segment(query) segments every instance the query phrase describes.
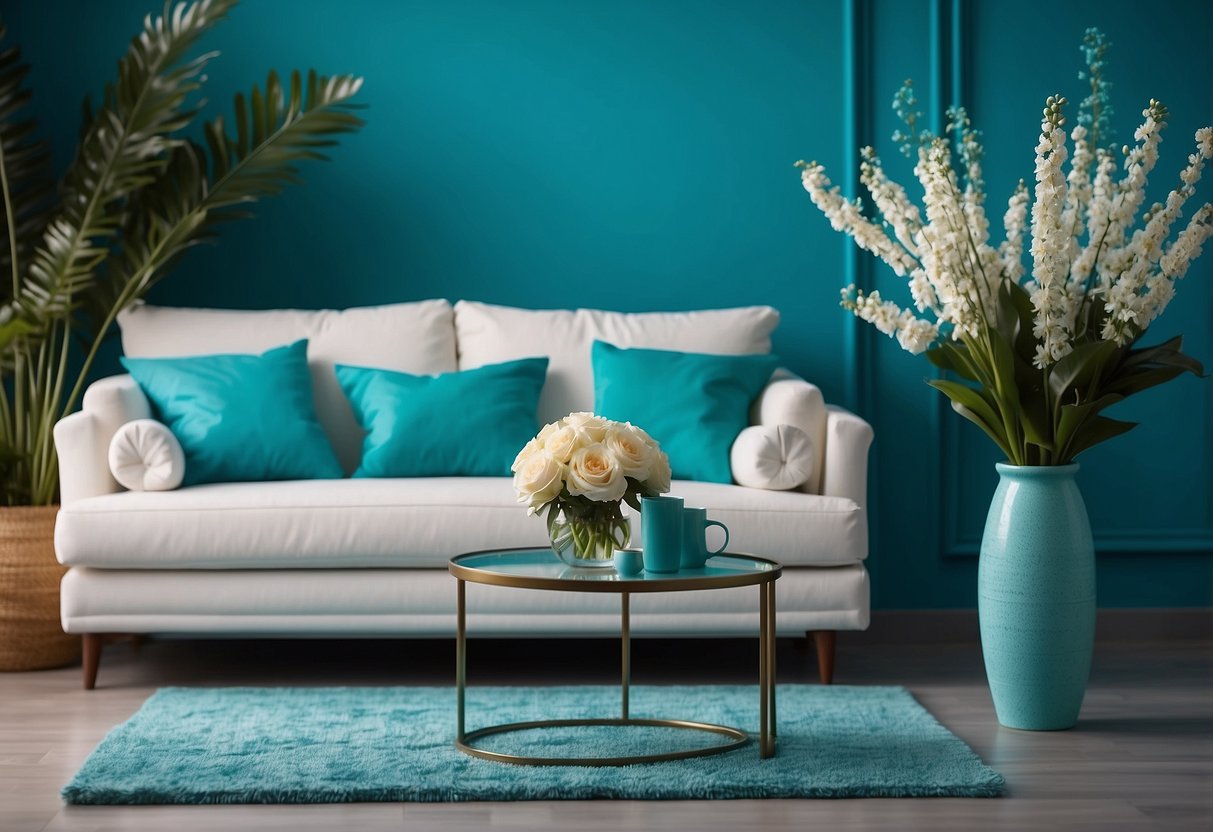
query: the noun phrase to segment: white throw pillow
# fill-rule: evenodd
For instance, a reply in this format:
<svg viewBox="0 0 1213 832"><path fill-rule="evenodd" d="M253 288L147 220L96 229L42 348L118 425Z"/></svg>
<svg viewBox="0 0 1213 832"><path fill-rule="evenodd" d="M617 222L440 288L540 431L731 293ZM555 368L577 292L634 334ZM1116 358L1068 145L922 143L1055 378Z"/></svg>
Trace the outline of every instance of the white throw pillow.
<svg viewBox="0 0 1213 832"><path fill-rule="evenodd" d="M151 419L139 419L123 424L114 435L109 446L108 459L111 472L120 485L132 491L162 491L175 489L181 484L185 471L185 459L182 446L166 425Z"/></svg>
<svg viewBox="0 0 1213 832"><path fill-rule="evenodd" d="M730 459L733 478L741 486L771 490L789 490L800 486L809 481L813 473L815 455L812 440L802 429L790 424L750 426L740 433L731 448Z"/></svg>
<svg viewBox="0 0 1213 832"><path fill-rule="evenodd" d="M779 321L779 312L768 306L761 306L682 312L627 313L586 309L566 310L533 310L461 300L454 307L460 370L531 357L549 356L548 375L539 405L539 421L546 424L573 412L594 409L594 384L590 350L594 340L601 340L621 348L643 348L724 355L765 354L771 351L771 335Z"/></svg>

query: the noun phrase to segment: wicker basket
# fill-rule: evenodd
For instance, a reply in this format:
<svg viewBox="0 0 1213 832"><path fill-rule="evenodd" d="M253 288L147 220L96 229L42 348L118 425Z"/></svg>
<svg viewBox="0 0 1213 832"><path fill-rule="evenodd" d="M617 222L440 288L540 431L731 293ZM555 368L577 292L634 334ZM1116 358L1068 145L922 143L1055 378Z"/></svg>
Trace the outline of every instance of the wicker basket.
<svg viewBox="0 0 1213 832"><path fill-rule="evenodd" d="M59 586L66 569L57 562L54 549L53 535L58 506L40 507L0 507L0 671L22 671L59 667L75 661L80 655L80 638L63 633L60 618Z"/></svg>

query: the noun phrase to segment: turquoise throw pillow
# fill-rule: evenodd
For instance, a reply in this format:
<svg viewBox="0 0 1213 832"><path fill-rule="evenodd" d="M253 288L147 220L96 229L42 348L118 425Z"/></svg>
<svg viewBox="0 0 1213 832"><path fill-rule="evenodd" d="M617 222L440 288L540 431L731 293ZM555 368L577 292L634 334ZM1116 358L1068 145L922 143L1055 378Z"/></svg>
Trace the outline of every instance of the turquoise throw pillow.
<svg viewBox="0 0 1213 832"><path fill-rule="evenodd" d="M122 363L151 401L157 419L165 423L182 445L186 463L183 485L223 482L342 478L343 472L325 433L315 415L306 339L256 355L216 355L174 358L121 358Z"/></svg>
<svg viewBox="0 0 1213 832"><path fill-rule="evenodd" d="M730 449L738 434L748 425L749 408L779 365L774 355L715 355L647 349L623 349L595 340L592 350L596 413L611 420L629 421L647 431L668 455L674 478L731 484Z"/></svg>
<svg viewBox="0 0 1213 832"><path fill-rule="evenodd" d="M361 463L353 477L508 476L516 455L536 433L538 401L545 381L548 358L525 359L433 376L419 376L389 370L337 365L336 376L366 434Z"/></svg>

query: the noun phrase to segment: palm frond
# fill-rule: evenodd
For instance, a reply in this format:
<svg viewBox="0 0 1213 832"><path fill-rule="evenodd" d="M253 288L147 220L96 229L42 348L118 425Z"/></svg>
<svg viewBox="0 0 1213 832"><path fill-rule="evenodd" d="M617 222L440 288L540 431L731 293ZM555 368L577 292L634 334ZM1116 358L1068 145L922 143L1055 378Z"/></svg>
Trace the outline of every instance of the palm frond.
<svg viewBox="0 0 1213 832"><path fill-rule="evenodd" d="M223 219L222 212L235 206L279 193L287 184L298 181L297 162L306 159L326 160L322 149L336 144L333 136L358 130L364 122L351 111L357 108L349 102L362 86L363 78L347 75L324 77L312 70L308 72L306 98L300 73L293 71L288 95L275 72L269 72L264 94L254 85L246 105L243 95L235 95L236 136L228 135L222 116L206 125L206 136L212 162L211 186L205 202L209 212L216 213L212 221Z"/></svg>
<svg viewBox="0 0 1213 832"><path fill-rule="evenodd" d="M185 250L212 237L218 224L248 216L247 205L281 192L288 184L299 181L298 163L311 159L326 160L321 150L336 143L333 136L358 130L364 123L353 111L358 107L350 102L362 86L362 78L346 75L327 78L309 70L306 97L301 74L293 71L289 90L284 90L276 73L269 72L264 93L255 86L247 100L239 93L235 98L236 135L230 135L221 116L204 126L208 151L194 142L180 142L170 151L167 164L155 180L132 194L115 252L109 256L102 272L81 294L92 331L104 332L123 309L141 297L169 271L169 267ZM80 393L79 384L66 399L69 410Z"/></svg>
<svg viewBox="0 0 1213 832"><path fill-rule="evenodd" d="M205 125L205 144L191 142L182 135L199 113L193 97L205 81L204 70L214 53L188 58L199 37L230 10L237 0L193 0L165 5L162 17L148 17L118 64L118 81L107 86L96 110L86 97L78 151L53 202L46 178L46 146L34 139L34 124L19 115L29 96L22 86L27 71L15 50L0 51L0 184L4 200L0 289L0 502L46 505L56 498L58 479L51 429L58 419L76 407L99 349L119 312L146 293L189 248L214 236L218 223L250 215L247 207L298 180L301 161L321 158L336 136L362 127L350 101L363 82L352 76L325 78L310 72L306 83L294 72L288 90L272 72L263 89L254 87L247 99L236 95L235 135L230 135L222 118ZM82 361L73 352L73 338L80 338Z"/></svg>
<svg viewBox="0 0 1213 832"><path fill-rule="evenodd" d="M198 207L205 198L207 190L205 150L196 143L187 141L173 148L166 165L155 182L133 193L126 203L120 225L120 236L94 281L81 294L81 314L88 324L81 329L86 332L103 332L121 310L142 295L149 282L141 278L151 269L163 276L187 249L204 241L210 236L197 226L206 216L196 216Z"/></svg>
<svg viewBox="0 0 1213 832"><path fill-rule="evenodd" d="M264 94L255 86L249 97L235 96L236 135L227 132L225 118L219 117L204 126L208 152L195 143L184 143L174 148L169 166L155 182L138 191L139 208L128 213L133 220L122 228L121 253L108 261L105 278L88 289L88 306L112 319L121 309L142 295L168 271L167 266L185 249L211 237L220 223L249 216L245 207L265 197L274 196L289 184L298 181L298 163L310 159L326 159L320 150L334 144L333 136L358 130L363 124L350 101L360 88L363 80L352 76L323 77L309 71L306 99L300 72L292 73L289 91L283 89L275 72L269 73Z"/></svg>
<svg viewBox="0 0 1213 832"><path fill-rule="evenodd" d="M186 61L185 57L201 35L227 13L236 0L200 0L171 7L166 4L162 17L146 16L142 32L132 40L126 55L119 61L117 82L106 87L101 108L92 116L76 156L63 182L63 208L50 222L13 301L16 313L30 322L38 333L50 327L56 318L69 313L77 301L76 295L93 281L96 268L107 256L109 243L119 231L118 213L110 209L115 203L154 181L168 163L170 152L182 142L174 134L190 123L196 112L188 106L189 96L200 87L200 75L214 53Z"/></svg>
<svg viewBox="0 0 1213 832"><path fill-rule="evenodd" d="M2 196L3 228L0 232L0 299L11 300L24 265L29 259L53 208L54 182L50 172L49 143L36 137L36 124L23 113L32 95L24 85L30 67L21 61L18 48L0 48L0 189ZM0 22L0 44L4 41L8 30Z"/></svg>

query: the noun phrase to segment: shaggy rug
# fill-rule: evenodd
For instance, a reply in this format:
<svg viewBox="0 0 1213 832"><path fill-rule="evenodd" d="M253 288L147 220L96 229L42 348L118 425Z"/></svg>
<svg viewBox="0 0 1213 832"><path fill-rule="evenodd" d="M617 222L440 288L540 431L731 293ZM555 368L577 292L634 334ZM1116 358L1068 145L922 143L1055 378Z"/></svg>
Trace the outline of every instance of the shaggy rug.
<svg viewBox="0 0 1213 832"><path fill-rule="evenodd" d="M903 688L787 685L778 688L778 756L761 761L756 742L717 756L621 767L521 766L472 758L454 749L455 699L453 688L166 688L155 693L133 717L109 732L61 794L71 804L166 804L492 801L611 798L625 799L823 798L827 797L998 796L1004 789L1004 777L984 765L966 744L941 725ZM538 688L473 686L467 690L467 729L498 723L567 717L614 716L620 695L614 686ZM536 756L596 756L715 743L718 738L673 728L593 728L535 730L483 738L481 747ZM755 685L677 687L637 686L631 691L631 716L695 720L737 726L756 735L759 699Z"/></svg>

